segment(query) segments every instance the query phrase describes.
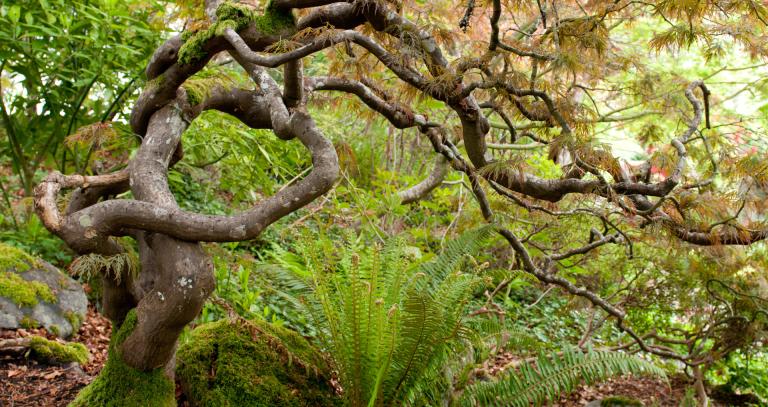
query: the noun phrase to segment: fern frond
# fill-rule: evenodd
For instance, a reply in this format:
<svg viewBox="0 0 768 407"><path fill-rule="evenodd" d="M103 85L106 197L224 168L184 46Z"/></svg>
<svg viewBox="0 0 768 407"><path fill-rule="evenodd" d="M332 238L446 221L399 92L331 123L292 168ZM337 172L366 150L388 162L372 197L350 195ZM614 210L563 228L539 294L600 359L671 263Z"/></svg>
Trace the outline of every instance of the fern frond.
<svg viewBox="0 0 768 407"><path fill-rule="evenodd" d="M493 226L488 225L465 233L457 238L447 243L443 251L431 261L419 265L418 271L428 276L427 280L433 283L430 288L434 289L437 283L442 282L450 273L454 272L466 256L477 252L487 245L489 239L495 233Z"/></svg>
<svg viewBox="0 0 768 407"><path fill-rule="evenodd" d="M461 396L461 406L512 406L527 407L531 405L540 406L547 402L555 401L562 395L571 392L580 384L593 384L612 377L630 374L649 374L666 378L664 371L650 362L624 353L597 351L582 352L576 349L567 349L560 355L547 356L542 354L534 364L523 363L517 371L507 373L496 381L479 383L469 386Z"/></svg>

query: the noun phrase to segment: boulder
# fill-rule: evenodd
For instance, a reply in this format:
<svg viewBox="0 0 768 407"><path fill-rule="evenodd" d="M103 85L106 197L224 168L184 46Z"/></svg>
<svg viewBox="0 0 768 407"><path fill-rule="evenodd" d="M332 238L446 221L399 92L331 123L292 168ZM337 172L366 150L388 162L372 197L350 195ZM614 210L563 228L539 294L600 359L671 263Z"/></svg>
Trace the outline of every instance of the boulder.
<svg viewBox="0 0 768 407"><path fill-rule="evenodd" d="M50 264L15 247L0 243L0 328L10 329L43 327L49 332L62 338L66 338L77 332L87 312L87 298L80 284Z"/></svg>
<svg viewBox="0 0 768 407"><path fill-rule="evenodd" d="M180 344L177 355L176 376L190 404L195 407L326 406L342 405L341 401L330 384L331 371L322 355L303 338L295 332L257 320L249 321L239 320L223 320L202 325L191 332Z"/></svg>

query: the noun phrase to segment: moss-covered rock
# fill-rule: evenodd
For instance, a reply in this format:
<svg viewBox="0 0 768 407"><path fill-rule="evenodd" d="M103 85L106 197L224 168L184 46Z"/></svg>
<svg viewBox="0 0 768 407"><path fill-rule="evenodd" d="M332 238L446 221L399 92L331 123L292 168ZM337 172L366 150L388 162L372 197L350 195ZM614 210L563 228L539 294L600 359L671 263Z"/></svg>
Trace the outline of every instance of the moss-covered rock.
<svg viewBox="0 0 768 407"><path fill-rule="evenodd" d="M32 307L38 304L40 300L52 303L56 303L56 297L48 286L43 283L36 281L29 281L24 279L18 274L14 272L6 271L0 273L0 296L10 299L10 301L20 307Z"/></svg>
<svg viewBox="0 0 768 407"><path fill-rule="evenodd" d="M12 246L0 242L0 328L16 329L42 326L54 335L67 337L78 330L87 310L87 299L81 285L48 263Z"/></svg>
<svg viewBox="0 0 768 407"><path fill-rule="evenodd" d="M0 297L5 297L18 306L25 306L29 307L34 306L41 300L51 302L55 302L55 297L48 286L42 283L23 279L19 274L27 271L34 267L40 267L40 261L22 250L12 246L0 243Z"/></svg>
<svg viewBox="0 0 768 407"><path fill-rule="evenodd" d="M295 332L258 321L248 322L223 320L200 326L190 333L178 350L176 375L192 406L218 407L235 406L333 406L341 403L328 382L330 372L325 360L306 340Z"/></svg>
<svg viewBox="0 0 768 407"><path fill-rule="evenodd" d="M0 270L9 270L13 269L19 272L27 271L30 267L40 267L39 260L20 249L6 244L0 243Z"/></svg>
<svg viewBox="0 0 768 407"><path fill-rule="evenodd" d="M81 391L69 407L167 407L176 406L175 393L175 385L164 373L162 368L147 372L136 370L124 363L119 352L120 346L134 329L137 321L134 309L127 316L123 323L111 338L107 362L98 377Z"/></svg>
<svg viewBox="0 0 768 407"><path fill-rule="evenodd" d="M37 360L49 363L66 363L75 362L81 365L87 363L89 357L89 353L86 347L80 343L72 343L64 344L46 339L45 337L35 336L30 339L30 350L31 356Z"/></svg>

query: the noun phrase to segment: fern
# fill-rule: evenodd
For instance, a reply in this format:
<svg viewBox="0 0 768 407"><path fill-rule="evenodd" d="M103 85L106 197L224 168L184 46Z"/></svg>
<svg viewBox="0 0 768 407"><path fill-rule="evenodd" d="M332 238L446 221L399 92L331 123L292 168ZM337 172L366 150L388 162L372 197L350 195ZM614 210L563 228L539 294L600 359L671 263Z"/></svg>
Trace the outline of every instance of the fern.
<svg viewBox="0 0 768 407"><path fill-rule="evenodd" d="M274 259L282 270L276 274L290 302L310 317L317 331L317 338L333 360L347 402L353 406L380 406L400 404L404 400L439 399L438 390L425 395L432 379L438 378L451 349L457 349L461 340L467 336L463 321L466 305L482 280L476 274L461 271L470 254L480 249L493 233L492 227L485 227L468 233L449 243L440 255L417 262L409 253L408 248L401 239L391 239L382 247L367 247L348 236L343 246L316 237L300 240L296 255L277 248Z"/></svg>
<svg viewBox="0 0 768 407"><path fill-rule="evenodd" d="M566 349L562 354L549 357L544 355L537 358L535 364L523 363L517 372L511 371L495 381L474 384L466 389L461 398L460 404L466 406L516 406L527 407L531 405L542 406L546 401L553 402L563 394L571 393L580 383L591 384L605 380L611 377L629 374L650 374L666 378L664 371L652 363L630 355L618 352L592 351L582 352L576 349Z"/></svg>

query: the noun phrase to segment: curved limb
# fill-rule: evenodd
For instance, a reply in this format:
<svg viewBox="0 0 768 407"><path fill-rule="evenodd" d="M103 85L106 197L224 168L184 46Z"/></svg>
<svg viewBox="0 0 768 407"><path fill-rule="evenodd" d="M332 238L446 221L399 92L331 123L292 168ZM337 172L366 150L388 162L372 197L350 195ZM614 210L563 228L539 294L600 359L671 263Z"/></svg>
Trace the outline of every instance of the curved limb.
<svg viewBox="0 0 768 407"><path fill-rule="evenodd" d="M433 169L427 177L418 183L404 190L398 192L398 196L401 200L401 204L407 204L419 201L426 196L436 188L442 184L448 169L448 163L443 156L438 156L435 160Z"/></svg>

